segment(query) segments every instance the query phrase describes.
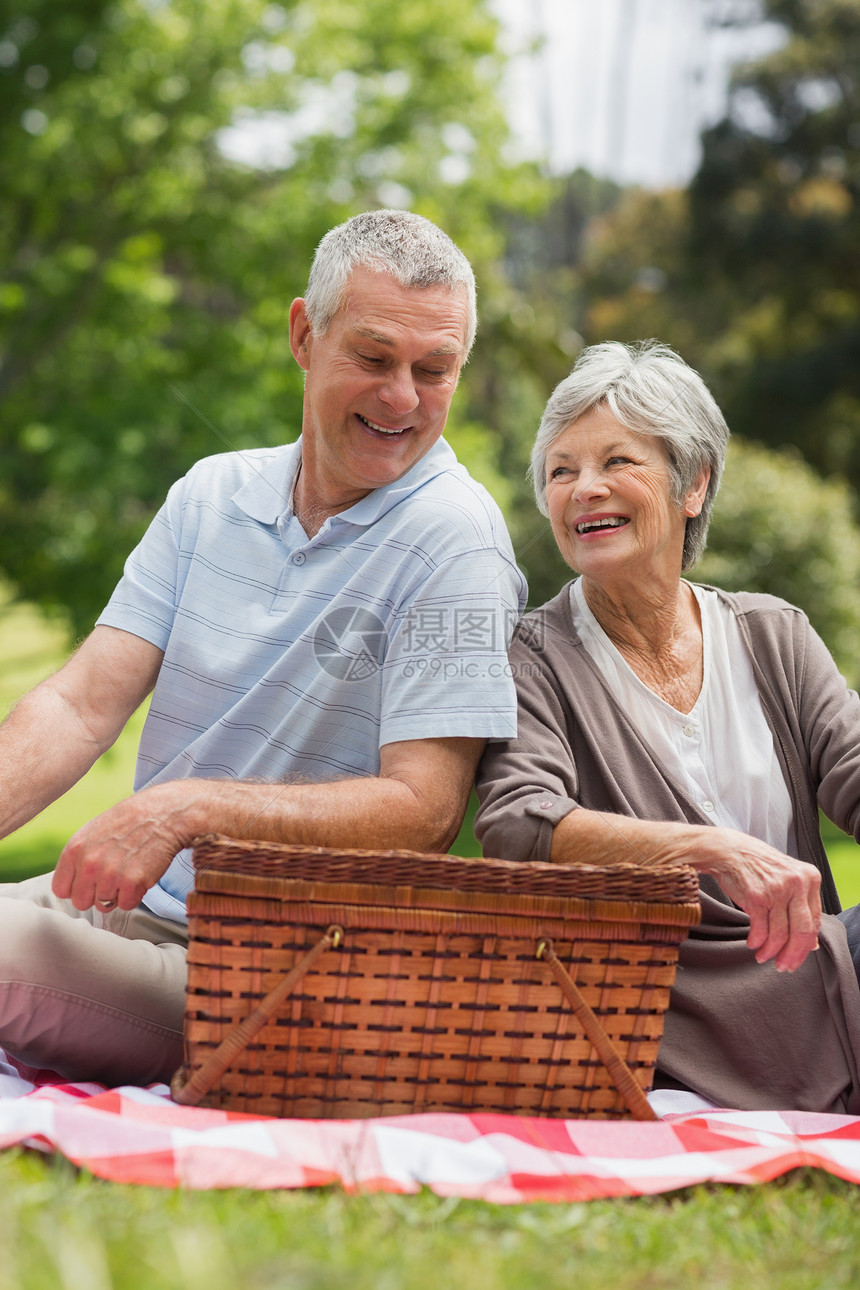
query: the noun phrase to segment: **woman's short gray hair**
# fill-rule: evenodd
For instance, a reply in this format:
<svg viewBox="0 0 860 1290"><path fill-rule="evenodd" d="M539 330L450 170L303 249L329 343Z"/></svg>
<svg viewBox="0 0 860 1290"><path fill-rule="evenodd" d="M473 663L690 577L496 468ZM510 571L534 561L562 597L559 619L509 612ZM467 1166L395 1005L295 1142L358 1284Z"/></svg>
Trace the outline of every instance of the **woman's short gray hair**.
<svg viewBox="0 0 860 1290"><path fill-rule="evenodd" d="M446 287L453 291L465 289L467 305L467 333L465 338L464 361L470 350L477 330L476 290L474 274L469 262L450 237L429 220L415 213L401 210L382 209L361 213L329 231L320 242L315 255L304 299L307 317L317 335L325 335L333 319L345 302L350 276L358 266L388 273L405 288Z"/></svg>
<svg viewBox="0 0 860 1290"><path fill-rule="evenodd" d="M547 516L546 485L546 458L550 446L565 429L598 406L605 405L623 426L637 433L653 435L663 441L669 461L672 499L680 507L705 467L710 467L710 479L700 515L687 519L682 568L690 569L703 554L713 504L722 474L729 437L728 425L700 375L669 347L651 340L629 345L618 342L606 342L587 347L580 354L570 375L557 385L546 406L533 449L530 470L539 509Z"/></svg>

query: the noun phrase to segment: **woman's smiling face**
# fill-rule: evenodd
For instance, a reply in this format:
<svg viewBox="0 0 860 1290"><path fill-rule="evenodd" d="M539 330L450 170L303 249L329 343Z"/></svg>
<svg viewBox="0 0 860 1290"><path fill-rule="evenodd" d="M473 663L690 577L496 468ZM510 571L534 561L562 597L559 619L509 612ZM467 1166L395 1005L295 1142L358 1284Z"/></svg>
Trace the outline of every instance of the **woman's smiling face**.
<svg viewBox="0 0 860 1290"><path fill-rule="evenodd" d="M552 529L563 558L577 572L599 583L680 575L687 513L672 500L669 461L662 441L655 436L631 430L618 421L606 405L599 405L562 431L549 448L546 460L546 497Z"/></svg>

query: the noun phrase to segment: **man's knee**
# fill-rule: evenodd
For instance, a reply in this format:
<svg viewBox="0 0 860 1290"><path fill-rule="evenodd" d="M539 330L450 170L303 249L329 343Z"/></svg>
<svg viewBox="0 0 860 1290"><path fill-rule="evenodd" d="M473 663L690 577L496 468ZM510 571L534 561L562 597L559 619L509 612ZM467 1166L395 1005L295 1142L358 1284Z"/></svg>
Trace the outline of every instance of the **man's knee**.
<svg viewBox="0 0 860 1290"><path fill-rule="evenodd" d="M181 943L155 944L146 939L128 939L52 908L44 908L30 901L0 896L0 1044L30 1064L49 1067L70 1078L102 1079L108 1082L145 1082L168 1078L181 1059L185 982L185 949Z"/></svg>

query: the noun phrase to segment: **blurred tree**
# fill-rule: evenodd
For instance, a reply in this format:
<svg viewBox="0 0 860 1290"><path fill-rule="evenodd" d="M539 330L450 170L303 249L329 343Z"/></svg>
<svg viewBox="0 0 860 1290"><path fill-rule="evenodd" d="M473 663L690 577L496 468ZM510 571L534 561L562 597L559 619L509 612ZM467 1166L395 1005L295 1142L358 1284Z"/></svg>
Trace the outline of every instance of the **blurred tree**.
<svg viewBox="0 0 860 1290"><path fill-rule="evenodd" d="M694 366L706 357L708 344L727 319L726 309L732 299L716 302L716 287L704 295L691 284L687 253L690 217L687 192L676 190L654 192L633 188L625 191L616 207L591 227L583 262L583 325L589 344L605 339L633 341L653 336L673 346Z"/></svg>
<svg viewBox="0 0 860 1290"><path fill-rule="evenodd" d="M707 552L693 576L729 588L767 591L800 605L808 614L853 684L860 682L857 642L860 637L860 532L856 520L856 499L841 478L825 480L801 458L799 448L777 453L733 437L724 483L717 501ZM741 416L731 397L737 393L726 358L737 344L737 329L746 325L745 285L726 274L704 277L689 266L690 214L687 193L626 190L615 205L591 222L583 243L576 298L587 343L609 338L631 341L654 336L672 345L702 374L728 412L733 431ZM846 398L841 423L831 414L825 431L835 439L838 430L850 441L851 402Z"/></svg>
<svg viewBox="0 0 860 1290"><path fill-rule="evenodd" d="M467 409L476 422L493 427L500 484L494 490L504 509L520 564L528 580L530 606L542 605L571 575L559 554L547 520L536 510L533 491L525 476L532 445L550 391L569 371L582 345L582 260L592 223L619 202L621 188L581 170L545 183L543 205L533 200L527 210L511 205L496 209L498 225L504 235L504 252L494 273L486 277L481 299L481 330L474 358L466 372Z"/></svg>
<svg viewBox="0 0 860 1290"><path fill-rule="evenodd" d="M793 442L823 473L842 472L860 486L860 3L856 0L762 0L761 11L786 29L786 43L777 52L739 71L732 84L728 117L703 137L703 160L690 192L689 272L703 299L718 301L733 296L732 318L726 327L718 314L719 339L709 354L734 429L774 446Z"/></svg>
<svg viewBox="0 0 860 1290"><path fill-rule="evenodd" d="M288 351L287 319L290 299L302 290L315 245L328 227L362 208L410 205L443 225L474 260L487 299L511 300L496 263L505 244L497 211L538 204L541 190L531 171L503 162L507 130L497 96L497 27L482 0L282 0L169 0L64 0L59 10L47 0L11 0L0 19L0 263L0 568L18 594L67 615L76 631L86 630L112 588L124 559L174 478L201 456L235 447L293 440L300 429L301 376ZM476 412L465 407L451 432L501 486L496 443Z"/></svg>
<svg viewBox="0 0 860 1290"><path fill-rule="evenodd" d="M716 503L706 550L692 577L727 589L765 592L783 597L803 609L832 652L844 675L855 688L860 682L860 658L856 644L860 638L860 603L856 592L860 581L860 530L854 522L851 492L843 480L823 480L793 451L776 452L732 438L725 474Z"/></svg>
<svg viewBox="0 0 860 1290"><path fill-rule="evenodd" d="M860 486L860 21L859 0L763 0L745 15L752 20L766 16L784 25L786 42L776 53L738 71L732 83L728 117L703 137L703 160L689 192L650 193L633 190L590 228L581 271L582 332L589 343L609 337L631 340L654 336L673 345L708 380L734 432L777 449L791 444L819 474L794 457L768 457L733 442L726 482L718 501L709 550L696 575L730 586L766 589L804 607L853 682L860 678L856 659L860 602L856 489ZM837 481L822 482L820 475L848 477L854 492Z"/></svg>

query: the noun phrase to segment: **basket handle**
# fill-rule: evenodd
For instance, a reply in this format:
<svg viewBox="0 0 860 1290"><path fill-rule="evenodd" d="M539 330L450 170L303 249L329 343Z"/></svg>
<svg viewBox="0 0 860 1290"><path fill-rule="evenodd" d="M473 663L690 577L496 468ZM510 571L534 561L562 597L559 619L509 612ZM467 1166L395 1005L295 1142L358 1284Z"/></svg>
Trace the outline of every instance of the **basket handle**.
<svg viewBox="0 0 860 1290"><path fill-rule="evenodd" d="M344 937L344 929L333 923L319 941L263 999L249 1016L233 1026L221 1043L188 1079L186 1066L181 1067L176 1073L171 1083L171 1095L174 1101L183 1105L197 1105L240 1053L272 1017L295 987L326 949L339 947Z"/></svg>
<svg viewBox="0 0 860 1290"><path fill-rule="evenodd" d="M539 942L535 957L546 962L584 1030L587 1037L603 1063L625 1104L635 1119L652 1121L658 1118L648 1102L647 1098L632 1072L570 975L563 966L556 954L551 940L543 939Z"/></svg>

